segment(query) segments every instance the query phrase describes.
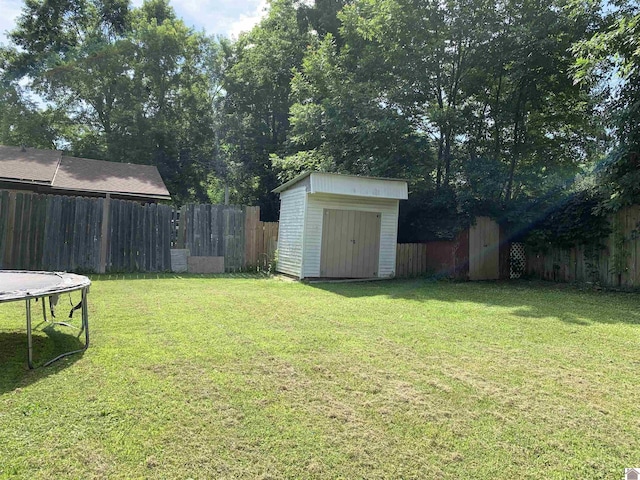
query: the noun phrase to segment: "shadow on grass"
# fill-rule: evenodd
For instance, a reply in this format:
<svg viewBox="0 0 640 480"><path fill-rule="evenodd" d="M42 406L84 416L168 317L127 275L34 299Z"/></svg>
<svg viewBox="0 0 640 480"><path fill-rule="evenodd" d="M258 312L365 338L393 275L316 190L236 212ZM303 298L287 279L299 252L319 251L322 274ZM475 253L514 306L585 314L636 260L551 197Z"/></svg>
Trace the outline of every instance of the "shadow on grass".
<svg viewBox="0 0 640 480"><path fill-rule="evenodd" d="M262 280L271 278L269 274L258 272L238 272L236 273L206 274L178 273L120 273L92 274L88 275L91 281L136 280L168 280L201 279L247 279Z"/></svg>
<svg viewBox="0 0 640 480"><path fill-rule="evenodd" d="M522 280L516 281L452 282L426 278L416 279L396 279L382 282L332 283L318 283L309 285L315 288L349 298L380 296L419 302L438 301L447 302L473 303L493 307L503 307L511 309L510 314L525 319L533 319L554 317L564 322L581 326L586 326L596 323L623 323L640 325L640 296L636 293L604 292L581 290L571 285Z"/></svg>
<svg viewBox="0 0 640 480"><path fill-rule="evenodd" d="M70 351L82 349L85 344L76 336L78 330L60 326L58 327L48 326L35 332L32 337L34 370L29 369L27 363L28 342L26 332L0 332L0 395L29 385L45 377L70 366L82 357L84 351L63 358L47 367L42 367L43 364L61 354ZM39 335L38 332L44 332L46 336Z"/></svg>

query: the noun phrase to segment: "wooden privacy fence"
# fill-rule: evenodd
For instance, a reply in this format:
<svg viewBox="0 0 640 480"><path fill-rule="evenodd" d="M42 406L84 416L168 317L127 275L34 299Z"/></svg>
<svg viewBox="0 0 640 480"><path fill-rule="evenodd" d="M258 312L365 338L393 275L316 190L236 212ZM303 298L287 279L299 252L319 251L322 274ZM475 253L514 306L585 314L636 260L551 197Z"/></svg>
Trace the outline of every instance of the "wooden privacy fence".
<svg viewBox="0 0 640 480"><path fill-rule="evenodd" d="M224 257L226 271L255 268L267 268L274 260L277 247L278 222L260 222L260 207L228 206L219 205L189 204L180 209L177 222L175 247L189 250L191 256L206 257Z"/></svg>
<svg viewBox="0 0 640 480"><path fill-rule="evenodd" d="M33 194L2 191L0 195L0 269L97 271L100 260L100 231L104 199L94 199Z"/></svg>
<svg viewBox="0 0 640 480"><path fill-rule="evenodd" d="M469 273L469 230L464 230L453 240L434 241L425 243L403 244L397 244L396 263L396 277L410 277L424 275L431 275L442 277L466 279Z"/></svg>
<svg viewBox="0 0 640 480"><path fill-rule="evenodd" d="M244 258L245 234L245 207L201 204L191 204L183 206L180 210L177 239L177 248L188 249L191 256L204 257L224 257L226 270L235 271L240 269L245 265Z"/></svg>
<svg viewBox="0 0 640 480"><path fill-rule="evenodd" d="M245 265L262 269L266 269L275 262L278 233L278 222L260 222L260 207L246 207L245 216L245 250L244 255L245 261Z"/></svg>
<svg viewBox="0 0 640 480"><path fill-rule="evenodd" d="M423 275L427 273L427 260L428 252L426 243L416 243L412 244L397 244L396 263L396 277L409 277Z"/></svg>
<svg viewBox="0 0 640 480"><path fill-rule="evenodd" d="M108 212L108 223L105 227L107 234L107 254L104 260L104 265L99 265L97 271L131 272L136 271L150 272L159 271L169 271L171 267L170 256L170 246L172 207L166 205L150 204L145 205L130 201L112 199L104 202Z"/></svg>
<svg viewBox="0 0 640 480"><path fill-rule="evenodd" d="M209 205L187 205L178 210L168 205L149 204L106 198L73 197L16 192L0 191L0 269L49 270L91 272L146 272L169 271L171 267L170 249L174 245L189 249L192 255L225 257L226 271L259 266L267 267L274 259L277 242L277 223L259 222L259 207L248 207Z"/></svg>
<svg viewBox="0 0 640 480"><path fill-rule="evenodd" d="M609 236L601 240L602 248L597 248L578 245L570 249L553 248L546 252L539 252L527 251L526 258L526 270L528 275L547 280L566 282L589 283L598 283L605 286L640 288L640 206L631 206L609 217L613 231Z"/></svg>

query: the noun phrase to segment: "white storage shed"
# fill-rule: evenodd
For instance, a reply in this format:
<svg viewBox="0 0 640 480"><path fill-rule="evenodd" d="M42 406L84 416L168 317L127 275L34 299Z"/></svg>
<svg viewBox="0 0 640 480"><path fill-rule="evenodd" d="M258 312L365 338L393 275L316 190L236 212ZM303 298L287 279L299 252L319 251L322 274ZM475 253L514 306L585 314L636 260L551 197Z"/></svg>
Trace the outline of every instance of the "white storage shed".
<svg viewBox="0 0 640 480"><path fill-rule="evenodd" d="M278 244L278 256L277 271L300 278L356 278L391 277L395 276L399 200L408 199L408 185L404 180L310 172L302 174L274 190L279 193L281 202Z"/></svg>

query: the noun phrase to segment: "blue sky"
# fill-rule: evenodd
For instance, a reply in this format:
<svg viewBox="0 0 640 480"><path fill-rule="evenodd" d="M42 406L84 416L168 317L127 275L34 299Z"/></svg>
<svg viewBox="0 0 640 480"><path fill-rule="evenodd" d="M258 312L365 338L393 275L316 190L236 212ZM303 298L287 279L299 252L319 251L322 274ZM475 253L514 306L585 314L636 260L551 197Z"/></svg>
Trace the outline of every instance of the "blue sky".
<svg viewBox="0 0 640 480"><path fill-rule="evenodd" d="M209 34L221 34L229 36L236 36L242 31L248 30L259 21L264 12L267 0L169 0L178 16L182 18L186 24L194 27L199 30L204 30ZM5 31L13 29L16 19L22 10L23 0L0 0L0 43L6 43ZM131 0L134 6L140 5L143 0Z"/></svg>

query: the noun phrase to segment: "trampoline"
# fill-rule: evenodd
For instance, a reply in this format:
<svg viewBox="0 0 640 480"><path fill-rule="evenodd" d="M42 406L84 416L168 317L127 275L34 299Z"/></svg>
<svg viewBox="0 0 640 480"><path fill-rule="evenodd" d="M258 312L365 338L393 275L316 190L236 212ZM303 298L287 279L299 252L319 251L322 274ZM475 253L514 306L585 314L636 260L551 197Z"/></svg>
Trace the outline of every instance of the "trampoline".
<svg viewBox="0 0 640 480"><path fill-rule="evenodd" d="M85 334L85 343L83 348L63 353L48 361L43 365L46 366L66 356L81 352L87 349L89 345L89 333L87 299L89 287L91 282L87 277L70 273L54 272L0 270L0 303L19 301L25 300L26 306L26 319L28 354L28 367L33 370L32 322L31 309L31 301L41 299L44 321L48 323L46 309L46 299L48 299L52 317L54 313L53 308L57 301L60 294L81 290L81 302L72 308L68 317L72 317L74 310L81 309L82 322L80 332ZM66 322L51 322L55 324L69 326Z"/></svg>

